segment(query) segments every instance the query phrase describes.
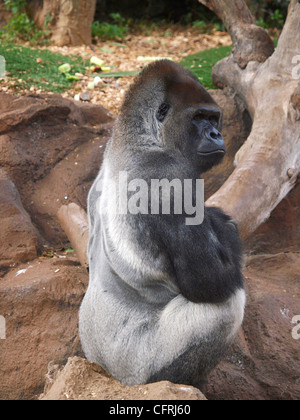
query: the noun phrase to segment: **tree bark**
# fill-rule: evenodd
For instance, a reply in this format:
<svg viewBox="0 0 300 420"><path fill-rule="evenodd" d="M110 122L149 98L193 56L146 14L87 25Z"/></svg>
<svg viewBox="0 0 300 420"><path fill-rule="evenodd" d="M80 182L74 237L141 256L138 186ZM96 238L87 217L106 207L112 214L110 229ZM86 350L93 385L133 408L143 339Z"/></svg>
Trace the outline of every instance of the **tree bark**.
<svg viewBox="0 0 300 420"><path fill-rule="evenodd" d="M274 44L264 29L259 27L255 24L255 20L246 4L243 0L234 0L230 1L226 0L200 0L200 2L216 13L225 25L232 38L234 46L233 53L234 60L241 68L245 68L250 61L264 62L274 51Z"/></svg>
<svg viewBox="0 0 300 420"><path fill-rule="evenodd" d="M61 46L68 45L74 45L91 44L91 30L96 8L96 0L45 0L41 2L40 0L27 0L27 9L28 13L35 23L38 28L45 29L45 24L47 24L47 29L51 30L51 39L55 45Z"/></svg>
<svg viewBox="0 0 300 420"><path fill-rule="evenodd" d="M208 205L221 207L239 222L242 236L246 238L268 219L274 209L296 184L300 170L300 126L299 85L300 75L297 74L295 57L300 56L300 4L298 0L291 0L288 17L276 51L270 56L271 50L266 49L265 35L260 38L260 32L255 29L245 30L245 26L253 27L249 10L243 0L235 0L231 2L221 0L201 1L223 18L233 39L234 49L232 56L223 60L214 67L213 80L221 88L227 87L234 91L242 100L253 118L253 128L249 137L237 154L235 161L236 169L219 191L208 200ZM248 42L251 46L251 53L248 59L239 49ZM242 42L238 34L242 33L245 38ZM256 42L254 35L264 42ZM242 63L237 57L244 57Z"/></svg>
<svg viewBox="0 0 300 420"><path fill-rule="evenodd" d="M59 210L57 214L58 219L70 242L75 251L82 266L88 269L88 258L87 251L88 247L89 233L88 220L87 215L84 210L74 203L72 203L67 206L62 206Z"/></svg>

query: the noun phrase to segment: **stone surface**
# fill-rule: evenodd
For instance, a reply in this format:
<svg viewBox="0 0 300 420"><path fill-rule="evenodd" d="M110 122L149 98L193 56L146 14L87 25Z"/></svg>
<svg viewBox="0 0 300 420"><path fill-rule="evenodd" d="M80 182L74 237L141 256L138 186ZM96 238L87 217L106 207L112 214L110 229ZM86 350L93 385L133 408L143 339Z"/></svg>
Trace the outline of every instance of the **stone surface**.
<svg viewBox="0 0 300 420"><path fill-rule="evenodd" d="M207 400L204 396L198 389L182 385L175 385L169 382L165 381L153 384L128 387L115 380L97 365L79 357L69 358L67 365L62 369L53 369L53 364L50 364L44 394L39 398L42 400L182 400Z"/></svg>
<svg viewBox="0 0 300 420"><path fill-rule="evenodd" d="M300 346L300 340L295 340L292 335L295 325L292 321L294 317L300 314L300 253L282 253L274 255L260 255L249 257L246 264L245 274L247 289L247 303L242 335L231 353L225 361L221 363L211 375L209 382L209 388L206 395L209 399L266 400L300 400L300 366L299 362Z"/></svg>
<svg viewBox="0 0 300 420"><path fill-rule="evenodd" d="M273 212L269 220L261 226L260 226L256 232L249 237L245 244L245 248L248 253L255 254L269 253L274 254L284 251L290 251L299 252L300 246L300 182L279 205Z"/></svg>
<svg viewBox="0 0 300 420"><path fill-rule="evenodd" d="M29 215L25 210L22 204L20 196L16 187L7 175L6 171L0 168L0 218L1 224L0 247L0 274L1 270L27 260L34 260L37 256L39 245L39 235L32 223Z"/></svg>
<svg viewBox="0 0 300 420"><path fill-rule="evenodd" d="M61 364L65 364L69 356L81 354L81 348L78 336L78 309L84 295L88 280L86 272L74 258L60 258L54 259L40 258L30 263L20 266L16 269L12 270L0 280L0 314L6 319L6 340L0 340L0 400L35 399L42 391L49 361Z"/></svg>
<svg viewBox="0 0 300 420"><path fill-rule="evenodd" d="M105 145L110 135L113 118L104 108L98 105L87 104L71 101L55 95L31 96L17 98L11 95L0 93L0 165L6 172L18 190L24 207L30 216L44 241L55 246L60 246L68 241L57 220L56 214L61 205L74 202L86 209L86 199L90 186L97 174L101 165Z"/></svg>

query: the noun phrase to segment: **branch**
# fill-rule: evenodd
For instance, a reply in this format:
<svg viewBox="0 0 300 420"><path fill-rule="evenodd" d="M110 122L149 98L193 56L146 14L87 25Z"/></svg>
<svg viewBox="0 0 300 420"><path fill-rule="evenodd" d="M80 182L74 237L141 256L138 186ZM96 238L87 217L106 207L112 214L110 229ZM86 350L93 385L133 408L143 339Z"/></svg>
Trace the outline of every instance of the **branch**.
<svg viewBox="0 0 300 420"><path fill-rule="evenodd" d="M88 269L88 259L87 252L89 236L89 232L88 221L87 216L84 210L74 203L72 203L67 206L62 206L59 210L57 216L61 225L77 255L82 266Z"/></svg>
<svg viewBox="0 0 300 420"><path fill-rule="evenodd" d="M300 172L300 110L299 75L295 76L293 69L296 65L293 58L300 54L300 0L291 0L288 17L276 51L265 63L251 62L244 71L235 61L233 57L220 61L214 69L214 78L220 87L228 86L241 98L253 118L253 126L251 134L237 154L235 159L236 169L219 191L208 200L208 205L220 207L239 222L242 238L246 238L268 219L271 213L286 195L292 190L296 183ZM232 10L230 6L245 3L239 0L227 3L226 19L236 20L236 25L240 26L239 11ZM211 7L226 6L224 1L209 1ZM230 9L233 17L228 17Z"/></svg>
<svg viewBox="0 0 300 420"><path fill-rule="evenodd" d="M199 2L203 4L218 15L218 17L222 20L231 36L233 43L233 56L234 60L242 69L246 68L249 62L254 61L262 63L266 61L274 52L274 44L266 31L255 24L255 20L246 4L243 0L199 0Z"/></svg>

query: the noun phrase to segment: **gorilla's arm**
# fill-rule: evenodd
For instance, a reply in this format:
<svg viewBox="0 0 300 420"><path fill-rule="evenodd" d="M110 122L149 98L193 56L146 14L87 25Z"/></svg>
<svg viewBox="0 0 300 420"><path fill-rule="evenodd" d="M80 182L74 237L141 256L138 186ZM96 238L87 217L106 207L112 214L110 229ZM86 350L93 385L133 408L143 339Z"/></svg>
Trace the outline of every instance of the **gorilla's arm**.
<svg viewBox="0 0 300 420"><path fill-rule="evenodd" d="M183 296L194 303L220 303L225 301L237 290L244 287L244 281L241 274L242 256L242 247L237 228L233 221L219 209L213 208L205 208L205 216L203 224L196 226L188 226L185 219L192 216L184 213L180 215L153 215L143 216L145 229L150 229L152 240L166 255L172 275ZM151 179L155 179L159 173L161 179L165 178L169 180L178 179L194 179L198 176L190 170L190 166L179 154L171 152L147 153L139 156L139 161L144 173L135 173L135 177L144 177L148 175L147 181L150 185ZM140 225L139 239L141 243L144 234L143 229ZM171 193L171 204L174 199Z"/></svg>
<svg viewBox="0 0 300 420"><path fill-rule="evenodd" d="M167 216L160 216L157 226L159 236L165 248L172 266L176 283L184 297L193 302L200 303L220 303L225 301L234 293L243 286L243 278L240 273L242 250L237 230L229 217L217 209L206 208L204 224L197 226L186 226L184 217L171 215Z"/></svg>

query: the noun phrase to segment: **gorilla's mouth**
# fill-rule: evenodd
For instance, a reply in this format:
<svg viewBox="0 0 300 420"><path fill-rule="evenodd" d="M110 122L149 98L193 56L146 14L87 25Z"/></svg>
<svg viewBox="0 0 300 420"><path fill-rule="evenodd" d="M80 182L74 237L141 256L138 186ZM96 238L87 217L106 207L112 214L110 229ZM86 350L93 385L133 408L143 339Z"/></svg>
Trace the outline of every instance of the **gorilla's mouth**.
<svg viewBox="0 0 300 420"><path fill-rule="evenodd" d="M218 149L218 150L206 152L198 152L198 155L203 156L221 155L224 156L226 153L226 151L221 149Z"/></svg>

